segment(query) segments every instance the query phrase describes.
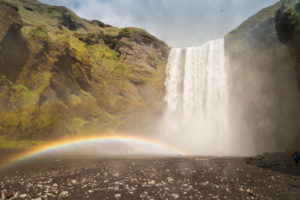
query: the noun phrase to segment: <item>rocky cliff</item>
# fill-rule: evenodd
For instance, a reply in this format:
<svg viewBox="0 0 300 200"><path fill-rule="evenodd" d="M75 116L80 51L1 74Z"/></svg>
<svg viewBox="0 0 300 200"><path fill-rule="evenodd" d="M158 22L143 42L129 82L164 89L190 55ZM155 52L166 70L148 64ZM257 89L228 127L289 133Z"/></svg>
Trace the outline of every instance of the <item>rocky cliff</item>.
<svg viewBox="0 0 300 200"><path fill-rule="evenodd" d="M289 1L283 1L281 6L280 8L276 13L275 19L276 23L276 28L277 34L279 39L282 43L287 44L289 50L295 62L296 76L297 76L298 84L298 88L300 92L300 4L299 0L291 0Z"/></svg>
<svg viewBox="0 0 300 200"><path fill-rule="evenodd" d="M34 139L58 137L67 134L75 134L98 133L111 130L128 130L128 128L139 129L146 123L148 118L154 117L161 112L164 92L163 82L169 47L163 42L141 29L135 28L116 28L96 20L90 21L80 18L64 7L46 5L34 0L0 0L0 135L12 139L22 139L27 138Z"/></svg>
<svg viewBox="0 0 300 200"><path fill-rule="evenodd" d="M297 84L295 74L294 62L287 48L284 44L280 43L276 33L275 24L275 15L277 11L281 6L282 1L272 6L264 9L248 19L236 29L229 33L225 39L225 46L227 54L228 70L230 75L229 79L230 83L229 88L231 97L230 108L232 113L230 117L235 125L232 127L239 127L235 130L238 140L245 141L245 145L238 148L253 148L254 153L260 152L284 150L288 148L291 149L298 145L299 148L300 124L300 95L297 90Z"/></svg>

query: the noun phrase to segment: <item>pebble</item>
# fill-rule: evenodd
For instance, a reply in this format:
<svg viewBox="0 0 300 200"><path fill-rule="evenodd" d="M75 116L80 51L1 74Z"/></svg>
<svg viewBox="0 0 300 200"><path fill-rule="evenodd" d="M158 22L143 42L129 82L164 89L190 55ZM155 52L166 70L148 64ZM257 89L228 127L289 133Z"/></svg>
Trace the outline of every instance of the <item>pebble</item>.
<svg viewBox="0 0 300 200"><path fill-rule="evenodd" d="M62 191L59 195L59 197L68 197L69 193L68 191Z"/></svg>
<svg viewBox="0 0 300 200"><path fill-rule="evenodd" d="M83 178L81 182L83 183L83 184L87 182L87 179L85 178Z"/></svg>
<svg viewBox="0 0 300 200"><path fill-rule="evenodd" d="M72 199L73 195L82 199L91 198L97 198L97 194L106 195L110 195L114 199L123 199L125 194L129 196L131 195L141 199L177 199L201 199L206 197L210 199L229 199L234 195L238 195L245 196L245 199L269 199L267 194L260 193L260 190L256 188L259 184L255 186L249 180L249 174L241 172L248 170L240 167L241 176L237 173L232 174L227 171L214 166L213 172L207 176L207 172L209 168L195 168L189 171L183 164L179 162L180 166L171 170L164 168L160 169L152 161L150 166L141 167L140 161L136 161L134 168L131 161L128 166L128 174L125 168L120 173L115 170L120 170L119 165L117 167L108 165L105 167L101 166L89 171L85 173L80 173L86 169L77 168L69 169L62 172L58 170L48 171L43 174L37 174L32 177L23 174L17 175L14 179L4 177L0 177L0 187L4 192L8 191L12 191L16 199L33 199L30 195L36 195L33 197L40 197L35 200L48 199L61 199L68 198ZM267 188L278 189L277 184L273 182L279 178L273 171L272 174L262 175L264 179L254 180L265 184ZM20 183L20 186L14 187L14 183ZM183 170L188 175L180 175ZM289 180L284 174L281 178ZM111 199L107 197L102 199L105 200ZM220 173L214 173L218 169ZM296 182L300 180L292 178ZM16 193L13 189L20 191ZM276 197L276 194L269 194ZM251 172L251 176L256 172ZM282 197L281 193L277 197Z"/></svg>
<svg viewBox="0 0 300 200"><path fill-rule="evenodd" d="M119 173L117 172L112 175L115 177L119 177Z"/></svg>
<svg viewBox="0 0 300 200"><path fill-rule="evenodd" d="M18 197L23 198L24 198L28 195L26 194L22 194Z"/></svg>

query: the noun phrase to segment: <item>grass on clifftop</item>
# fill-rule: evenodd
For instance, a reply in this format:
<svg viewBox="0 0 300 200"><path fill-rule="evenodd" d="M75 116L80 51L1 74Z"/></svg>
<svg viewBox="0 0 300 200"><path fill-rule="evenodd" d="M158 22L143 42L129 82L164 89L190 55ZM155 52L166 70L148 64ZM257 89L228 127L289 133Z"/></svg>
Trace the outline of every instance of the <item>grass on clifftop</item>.
<svg viewBox="0 0 300 200"><path fill-rule="evenodd" d="M236 38L235 39L235 40L239 39L246 38L250 37L251 33L251 31L257 28L263 22L271 18L274 18L275 16L276 11L280 8L281 4L280 2L279 2L274 5L263 9L256 14L254 15L244 22L237 28L231 31L226 37L226 39ZM275 30L274 28L274 32L275 34Z"/></svg>
<svg viewBox="0 0 300 200"><path fill-rule="evenodd" d="M300 23L298 23L300 20L300 4L299 0L285 0L284 4L283 5L290 11L291 15L290 17L293 18L296 26L296 30L299 31L300 31Z"/></svg>

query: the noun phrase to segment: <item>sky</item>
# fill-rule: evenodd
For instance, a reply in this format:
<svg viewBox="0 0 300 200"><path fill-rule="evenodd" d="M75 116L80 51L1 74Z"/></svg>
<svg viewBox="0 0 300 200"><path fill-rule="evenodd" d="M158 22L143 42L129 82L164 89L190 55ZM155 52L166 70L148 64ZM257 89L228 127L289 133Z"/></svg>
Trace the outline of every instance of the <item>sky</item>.
<svg viewBox="0 0 300 200"><path fill-rule="evenodd" d="M149 32L165 42L172 47L178 47L199 46L210 40L221 38L239 25L248 18L263 8L267 7L274 4L280 0L83 0L40 0L48 4L65 6L73 11L81 17L88 19L96 19L108 24L118 27L139 27L145 29Z"/></svg>

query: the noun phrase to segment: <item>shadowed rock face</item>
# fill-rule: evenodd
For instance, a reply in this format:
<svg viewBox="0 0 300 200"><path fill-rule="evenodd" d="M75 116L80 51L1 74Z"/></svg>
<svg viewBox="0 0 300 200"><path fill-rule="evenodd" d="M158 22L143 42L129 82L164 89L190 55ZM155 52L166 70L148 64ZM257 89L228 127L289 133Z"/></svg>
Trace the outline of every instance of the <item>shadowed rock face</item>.
<svg viewBox="0 0 300 200"><path fill-rule="evenodd" d="M62 14L62 19L60 23L60 24L64 26L70 30L74 31L80 28L86 29L87 28L83 25L77 22L76 22L73 20L71 15L69 14L68 13L67 9L65 13L64 11Z"/></svg>
<svg viewBox="0 0 300 200"><path fill-rule="evenodd" d="M275 22L276 20L276 30L278 37L280 41L281 42L287 45L290 52L295 62L296 76L297 76L298 84L298 88L300 92L300 2L295 0L292 1L289 1L283 2L282 6L278 10L276 13Z"/></svg>
<svg viewBox="0 0 300 200"><path fill-rule="evenodd" d="M22 26L22 22L21 22L17 7L12 6L6 3L0 2L0 6L1 6L3 11L7 13L7 16L1 12L0 17L1 20L9 21L4 24L0 25L0 28L5 30L0 34L4 36L0 45L1 49L0 50L0 72L4 74L10 81L15 82L17 79L19 74L26 62L29 56L29 51L25 40L22 36L20 30ZM8 26L6 33L4 32Z"/></svg>
<svg viewBox="0 0 300 200"><path fill-rule="evenodd" d="M300 131L300 95L297 90L297 83L295 75L294 61L287 48L284 44L280 43L276 34L275 23L275 15L277 10L281 7L281 3L278 3L273 6L262 10L250 18L241 25L226 36L225 46L228 59L229 83L230 95L232 98L230 104L231 114L231 118L237 131L238 139L252 145L248 148L255 148L252 150L258 152L273 151L278 151L293 148L298 146L297 141L299 141ZM283 36L280 40L285 40L290 36ZM241 146L240 148L246 148Z"/></svg>
<svg viewBox="0 0 300 200"><path fill-rule="evenodd" d="M83 63L81 63L75 58L71 56L68 50L64 55L60 55L57 57L57 61L54 65L56 66L51 70L53 75L50 81L50 86L52 90L56 93L56 96L62 100L67 100L71 94L78 95L80 94L80 90L86 91L90 87L89 82L91 78L91 66L87 66Z"/></svg>
<svg viewBox="0 0 300 200"><path fill-rule="evenodd" d="M163 105L164 88L163 86L165 70L169 48L165 43L159 40L142 29L132 28L119 29L95 20L91 21L79 18L71 11L63 7L46 5L34 0L23 1L19 0L0 0L0 133L8 138L21 139L41 139L61 136L65 134L94 133L104 132L108 130L140 130L148 123L145 119L152 119L162 111Z"/></svg>
<svg viewBox="0 0 300 200"><path fill-rule="evenodd" d="M11 24L6 36L4 37L3 41L0 45L2 49L1 49L0 53L1 57L0 62L0 70L7 78L13 82L17 80L18 76L26 62L29 56L29 51L26 45L26 42L20 33L20 25L16 24Z"/></svg>

